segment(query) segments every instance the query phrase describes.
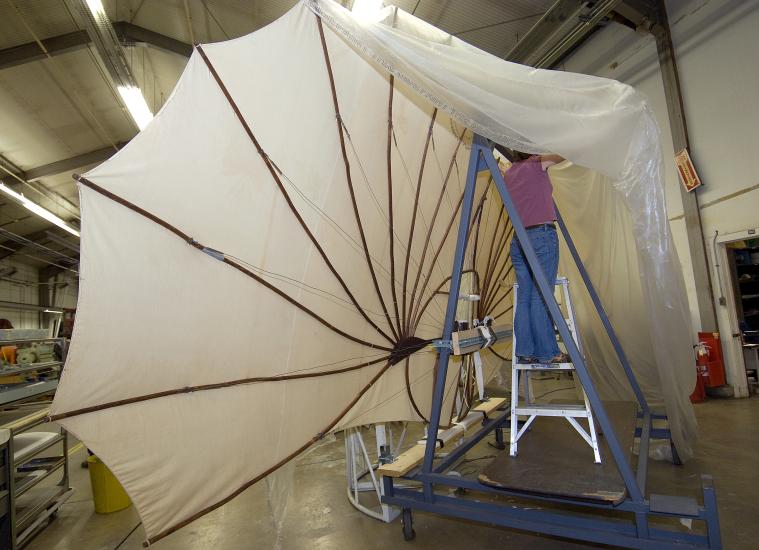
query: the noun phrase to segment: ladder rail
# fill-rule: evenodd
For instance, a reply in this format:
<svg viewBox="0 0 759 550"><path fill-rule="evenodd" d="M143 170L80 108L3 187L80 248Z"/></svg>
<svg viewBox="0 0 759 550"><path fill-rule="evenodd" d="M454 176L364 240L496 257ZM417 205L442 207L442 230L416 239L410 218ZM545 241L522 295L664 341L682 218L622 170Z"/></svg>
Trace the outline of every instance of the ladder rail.
<svg viewBox="0 0 759 550"><path fill-rule="evenodd" d="M551 370L547 366L538 364L517 366L516 341L512 346L512 378L510 452L510 456L515 457L518 452L518 442L538 416L564 417L569 423L592 449L595 463L600 463L601 459L593 413L585 390L582 388L583 405L552 406L534 403L530 381L530 372L537 370ZM561 286L562 300L567 312L565 320L571 336L580 353L583 353L582 346L578 333L569 288L569 280L565 277L557 277L554 282L554 293L556 286ZM515 282L513 293L514 305L513 312L513 322L516 326L517 297L519 284ZM519 385L521 381L524 386L524 406L519 403ZM575 367L571 364L561 364L556 370L573 371ZM587 431L575 418L587 418L588 424ZM518 419L519 415L530 417L519 429Z"/></svg>

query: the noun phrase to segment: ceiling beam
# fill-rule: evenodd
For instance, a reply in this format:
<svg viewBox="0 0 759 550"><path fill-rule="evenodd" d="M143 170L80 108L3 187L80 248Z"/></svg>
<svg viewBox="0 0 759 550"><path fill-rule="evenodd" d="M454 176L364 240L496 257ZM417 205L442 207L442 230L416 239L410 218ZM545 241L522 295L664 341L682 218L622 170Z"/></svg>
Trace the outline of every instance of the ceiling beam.
<svg viewBox="0 0 759 550"><path fill-rule="evenodd" d="M186 57L190 57L193 49L192 45L170 37L125 21L117 21L112 24L120 41L124 47L128 47L133 46L138 43L144 43L159 49Z"/></svg>
<svg viewBox="0 0 759 550"><path fill-rule="evenodd" d="M105 161L118 151L111 146L107 146L99 149L36 167L28 169L24 171L27 181L35 180L43 177L62 173L92 164L96 164ZM127 143L125 142L116 143L117 148L120 149Z"/></svg>
<svg viewBox="0 0 759 550"><path fill-rule="evenodd" d="M60 313L65 312L64 308L33 304L24 303L2 300L4 301L0 301L0 309L5 311L12 310L21 309L33 311L41 311L48 310Z"/></svg>
<svg viewBox="0 0 759 550"><path fill-rule="evenodd" d="M64 270L69 270L79 262L79 258L66 255L61 252L52 249L40 243L49 240L50 229L45 229L23 236L13 233L0 227L0 235L7 237L0 245L0 260L6 259L20 252L25 249L29 252L33 253L30 256L48 265L58 267Z"/></svg>
<svg viewBox="0 0 759 550"><path fill-rule="evenodd" d="M125 47L133 47L137 44L147 44L156 48L185 57L189 57L193 49L192 45L183 42L170 37L125 21L120 21L113 24L120 42ZM0 70L9 68L44 59L47 57L40 47L35 41L0 50ZM58 55L82 49L88 46L91 40L86 30L80 30L40 40L48 53L52 56Z"/></svg>
<svg viewBox="0 0 759 550"><path fill-rule="evenodd" d="M80 247L76 244L69 241L64 237L62 237L51 231L45 231L47 238L56 243L62 246L79 254L80 252Z"/></svg>
<svg viewBox="0 0 759 550"><path fill-rule="evenodd" d="M559 32L561 28L577 18L585 4L584 0L557 0L517 43L505 54L505 59L515 62L528 64L531 57Z"/></svg>
<svg viewBox="0 0 759 550"><path fill-rule="evenodd" d="M8 258L21 250L27 245L17 240L8 239L0 243L0 260ZM36 241L46 237L46 230L42 230L26 235L25 238L31 241Z"/></svg>
<svg viewBox="0 0 759 550"><path fill-rule="evenodd" d="M36 42L30 42L24 44L0 50L0 70L43 59L47 57L45 53ZM83 30L76 31L40 40L51 57L86 47L90 40L87 32Z"/></svg>
<svg viewBox="0 0 759 550"><path fill-rule="evenodd" d="M19 177L28 182L44 177L58 174L73 170L92 164L97 164L106 160L112 156L118 151L111 146L107 146L102 148L28 169L24 170L20 169L13 169L14 173ZM16 180L10 177L5 178L0 178L0 182L10 185L16 184ZM128 142L119 142L116 145L119 150L125 146Z"/></svg>

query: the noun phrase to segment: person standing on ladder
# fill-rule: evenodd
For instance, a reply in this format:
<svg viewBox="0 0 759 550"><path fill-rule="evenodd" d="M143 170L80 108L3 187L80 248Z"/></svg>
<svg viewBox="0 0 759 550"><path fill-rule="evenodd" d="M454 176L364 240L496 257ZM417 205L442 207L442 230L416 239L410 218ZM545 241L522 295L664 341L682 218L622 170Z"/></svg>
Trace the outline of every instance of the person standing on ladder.
<svg viewBox="0 0 759 550"><path fill-rule="evenodd" d="M513 150L512 166L503 172L504 181L549 284L556 280L559 258L558 239L555 223L557 218L552 195L553 188L547 170L549 166L564 161L563 157L556 155L529 155ZM518 240L515 235L511 243L511 258L519 288L517 295L514 332L516 341L516 355L518 363L567 363L572 361L568 355L559 351L553 323Z"/></svg>

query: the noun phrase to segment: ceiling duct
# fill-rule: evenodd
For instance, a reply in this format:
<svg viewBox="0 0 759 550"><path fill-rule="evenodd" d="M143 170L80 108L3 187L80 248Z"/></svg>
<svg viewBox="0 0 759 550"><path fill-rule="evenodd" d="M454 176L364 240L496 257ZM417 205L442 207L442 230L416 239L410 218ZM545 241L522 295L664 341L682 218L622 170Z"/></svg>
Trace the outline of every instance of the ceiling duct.
<svg viewBox="0 0 759 550"><path fill-rule="evenodd" d="M104 9L101 0L66 0L79 23L87 32L123 102L138 127L142 130L153 116L149 109L130 67L116 31Z"/></svg>
<svg viewBox="0 0 759 550"><path fill-rule="evenodd" d="M518 42L505 56L507 60L540 68L552 68L590 34L604 18L608 16L621 2L621 0L603 0L593 1L571 0L558 0L554 4Z"/></svg>

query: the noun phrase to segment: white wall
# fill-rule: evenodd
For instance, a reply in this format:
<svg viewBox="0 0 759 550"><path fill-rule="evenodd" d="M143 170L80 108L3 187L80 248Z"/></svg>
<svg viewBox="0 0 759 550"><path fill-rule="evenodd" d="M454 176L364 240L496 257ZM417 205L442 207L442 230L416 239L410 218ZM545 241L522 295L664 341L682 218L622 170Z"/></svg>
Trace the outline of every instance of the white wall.
<svg viewBox="0 0 759 550"><path fill-rule="evenodd" d="M698 192L704 232L709 250L710 271L715 290L719 294L710 244L716 230L724 234L759 226L759 174L756 168L759 157L759 0L666 0L678 66L691 147L690 152L704 185ZM694 330L698 330L700 325L680 194L663 86L653 37L640 35L626 27L613 23L598 32L563 64L565 70L609 77L628 83L647 95L656 114L662 133L663 151L666 163L665 186L669 218L689 294ZM724 347L731 340L727 309L718 305L718 319Z"/></svg>
<svg viewBox="0 0 759 550"><path fill-rule="evenodd" d="M53 281L39 281L39 268L10 259L0 261L0 268L11 267L17 269L16 273L0 280L0 301L5 301L35 305L39 304L39 284ZM78 282L76 274L71 272L65 272L58 275L57 282L66 283L65 287L58 285L55 300L49 305L60 308L76 308L78 293ZM40 326L40 317L37 311L26 310L9 306L0 306L0 318L6 318L13 324L14 328L47 328ZM45 316L45 321L49 321L51 316Z"/></svg>
<svg viewBox="0 0 759 550"><path fill-rule="evenodd" d="M25 284L10 281L6 279L0 281L0 300L30 304L38 304L38 288L36 284L38 280L38 272L37 268L9 260L0 261L0 267L13 267L18 271L9 277L15 281L22 281L33 284ZM13 324L14 328L39 328L39 316L37 311L30 311L17 308L8 308L0 306L0 318L8 319Z"/></svg>

